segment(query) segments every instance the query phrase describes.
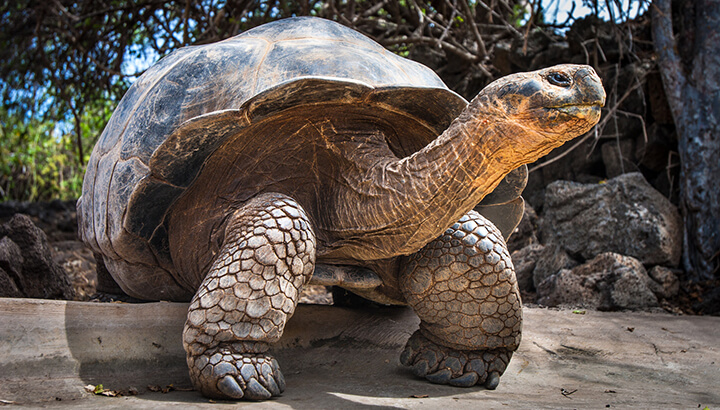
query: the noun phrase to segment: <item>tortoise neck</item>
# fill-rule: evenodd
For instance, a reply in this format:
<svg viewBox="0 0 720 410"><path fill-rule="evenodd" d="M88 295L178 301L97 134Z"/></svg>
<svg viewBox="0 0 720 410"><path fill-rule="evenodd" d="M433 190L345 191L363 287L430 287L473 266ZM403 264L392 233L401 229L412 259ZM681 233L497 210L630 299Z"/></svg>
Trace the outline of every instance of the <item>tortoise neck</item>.
<svg viewBox="0 0 720 410"><path fill-rule="evenodd" d="M362 172L364 185L352 184L352 189L345 191L338 201L333 226L329 236L338 239L324 248L322 258L329 260L376 260L414 253L443 232L481 201L484 196L492 191L509 172L526 162L526 155L517 152L512 142L523 141L522 134L531 131L512 124L506 124L504 120L486 112L497 112L497 108L486 106L479 95L445 132L421 150L408 157L400 159L389 155L374 163L364 162L368 167Z"/></svg>
<svg viewBox="0 0 720 410"><path fill-rule="evenodd" d="M521 129L516 125L488 113L495 111L476 100L456 119L444 133L422 150L389 166L408 182L403 199L398 198L398 202L414 204L415 208L407 216L416 227L416 232L407 242L407 251L413 252L439 236L450 226L478 204L488 194L493 191L506 175L525 162L525 155L515 149L513 142L522 141L521 135L531 131Z"/></svg>

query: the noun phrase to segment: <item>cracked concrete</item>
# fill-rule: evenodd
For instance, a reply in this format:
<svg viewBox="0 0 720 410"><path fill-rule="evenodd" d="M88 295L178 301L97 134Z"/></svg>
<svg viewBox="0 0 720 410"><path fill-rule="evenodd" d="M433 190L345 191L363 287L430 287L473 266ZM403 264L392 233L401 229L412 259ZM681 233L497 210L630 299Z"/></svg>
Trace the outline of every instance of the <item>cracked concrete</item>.
<svg viewBox="0 0 720 410"><path fill-rule="evenodd" d="M409 309L397 308L354 310L324 306L300 305L275 351L287 381L287 391L280 397L263 403L219 403L224 408L403 408L607 408L720 408L720 317L676 316L663 313L595 312L576 314L569 310L524 309L523 340L497 390L465 389L431 384L418 379L398 363L398 354L419 321ZM166 303L130 304L104 304L26 299L0 299L0 401L15 402L19 407L86 408L208 408L217 406L194 391L148 392L147 385L186 387L190 385L180 338L187 305ZM128 397L101 397L84 392L83 385L101 383L107 388L119 390L135 387L141 394Z"/></svg>

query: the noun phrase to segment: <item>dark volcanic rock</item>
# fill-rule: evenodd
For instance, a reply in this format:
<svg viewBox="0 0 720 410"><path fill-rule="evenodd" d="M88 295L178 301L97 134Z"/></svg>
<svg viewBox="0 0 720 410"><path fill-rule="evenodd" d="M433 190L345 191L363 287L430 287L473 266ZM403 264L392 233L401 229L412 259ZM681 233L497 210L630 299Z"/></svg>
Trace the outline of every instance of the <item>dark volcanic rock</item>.
<svg viewBox="0 0 720 410"><path fill-rule="evenodd" d="M74 293L67 274L57 263L53 261L47 237L43 231L33 224L29 217L17 213L10 221L0 227L0 267L5 273L0 280L3 285L0 289L0 296L17 297L72 299Z"/></svg>
<svg viewBox="0 0 720 410"><path fill-rule="evenodd" d="M512 253L511 257L515 268L515 272L519 289L522 291L532 291L535 289L533 281L533 272L540 256L545 246L538 244L531 244L523 248Z"/></svg>
<svg viewBox="0 0 720 410"><path fill-rule="evenodd" d="M35 225L45 232L51 242L71 240L77 240L77 230L75 200L62 201L60 200L55 200L48 202L27 202L9 201L0 203L0 223L7 223L15 214L23 214L29 217Z"/></svg>
<svg viewBox="0 0 720 410"><path fill-rule="evenodd" d="M537 290L538 296L538 303L549 306L570 305L605 310L632 309L639 309L658 306L658 299L652 291L653 282L642 265L637 259L612 253L603 253L592 260L571 270L564 269L540 283Z"/></svg>
<svg viewBox="0 0 720 410"><path fill-rule="evenodd" d="M546 211L540 226L541 239L545 243L557 243L574 257L579 256L587 260L607 251L635 257L646 265L658 265L677 266L680 258L682 239L682 225L678 210L669 200L648 184L640 173L629 173L610 180L603 184L585 184L563 181L554 182L548 186L545 196Z"/></svg>
<svg viewBox="0 0 720 410"><path fill-rule="evenodd" d="M15 283L21 276L23 259L20 248L11 240L7 237L3 237L0 241L0 296L7 297L22 297L22 294Z"/></svg>
<svg viewBox="0 0 720 410"><path fill-rule="evenodd" d="M654 266L648 273L655 283L653 286L653 291L658 297L667 298L671 298L677 295L680 287L678 277L669 268L661 266Z"/></svg>
<svg viewBox="0 0 720 410"><path fill-rule="evenodd" d="M578 265L578 262L569 256L560 246L551 243L544 247L544 248L538 256L537 262L533 271L533 282L535 288L547 278L563 269L570 269Z"/></svg>
<svg viewBox="0 0 720 410"><path fill-rule="evenodd" d="M537 222L538 218L536 213L533 208L526 203L522 219L509 238L507 242L508 250L512 253L533 244L537 244L539 242L536 234L537 228Z"/></svg>

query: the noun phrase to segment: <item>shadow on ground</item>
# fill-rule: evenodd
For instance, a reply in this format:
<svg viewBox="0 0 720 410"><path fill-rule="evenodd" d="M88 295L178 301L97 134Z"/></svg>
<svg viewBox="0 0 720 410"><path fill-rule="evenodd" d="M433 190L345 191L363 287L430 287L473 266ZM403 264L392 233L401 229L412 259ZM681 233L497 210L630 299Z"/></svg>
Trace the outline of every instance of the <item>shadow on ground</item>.
<svg viewBox="0 0 720 410"><path fill-rule="evenodd" d="M287 381L287 390L281 397L262 403L211 402L194 391L172 391L166 394L148 392L147 385L183 387L190 386L180 337L186 310L186 304L156 303L141 304L68 302L26 299L0 299L0 399L37 407L110 408L201 408L215 406L266 408L531 408L602 408L609 407L675 408L720 407L720 354L717 342L720 335L720 318L680 316L658 313L619 313L591 312L581 315L570 311L526 308L523 341L496 391L473 388L466 389L431 384L419 379L397 362L407 337L417 328L418 320L408 308L381 308L355 310L326 306L300 305L275 351ZM133 387L141 394L128 397L102 397L86 393L83 386L100 384L117 391Z"/></svg>

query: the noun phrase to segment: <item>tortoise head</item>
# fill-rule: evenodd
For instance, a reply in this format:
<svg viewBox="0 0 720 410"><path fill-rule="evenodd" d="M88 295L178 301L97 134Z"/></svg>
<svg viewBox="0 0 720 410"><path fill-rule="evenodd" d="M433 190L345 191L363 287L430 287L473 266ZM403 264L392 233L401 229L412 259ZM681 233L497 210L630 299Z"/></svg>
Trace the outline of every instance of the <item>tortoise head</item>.
<svg viewBox="0 0 720 410"><path fill-rule="evenodd" d="M600 79L591 66L565 64L531 72L514 74L502 78L490 84L482 91L471 105L479 103L481 112L499 119L501 123L514 124L522 128L524 133L534 134L550 141L564 142L586 132L598 122L605 99L605 93Z"/></svg>

